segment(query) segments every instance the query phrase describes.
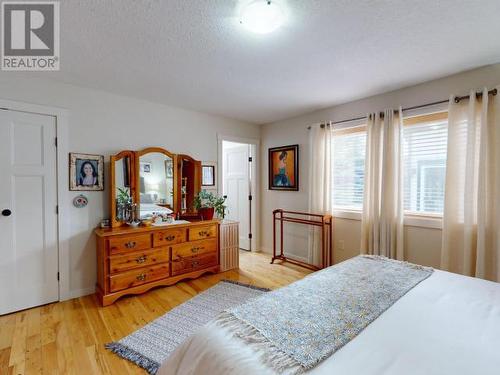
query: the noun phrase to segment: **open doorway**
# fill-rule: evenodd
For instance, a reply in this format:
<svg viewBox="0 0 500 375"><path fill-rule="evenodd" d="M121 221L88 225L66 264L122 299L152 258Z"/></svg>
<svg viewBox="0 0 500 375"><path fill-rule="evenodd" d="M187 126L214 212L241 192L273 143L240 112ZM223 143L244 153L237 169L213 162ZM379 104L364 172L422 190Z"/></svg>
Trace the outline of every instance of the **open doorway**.
<svg viewBox="0 0 500 375"><path fill-rule="evenodd" d="M257 143L249 143L242 140L232 140L220 139L221 185L222 194L226 199L227 213L225 219L239 221L239 245L240 249L250 251L256 249L256 238L255 234L256 226L255 220L256 216L256 183L255 179L256 173L255 158L257 150Z"/></svg>

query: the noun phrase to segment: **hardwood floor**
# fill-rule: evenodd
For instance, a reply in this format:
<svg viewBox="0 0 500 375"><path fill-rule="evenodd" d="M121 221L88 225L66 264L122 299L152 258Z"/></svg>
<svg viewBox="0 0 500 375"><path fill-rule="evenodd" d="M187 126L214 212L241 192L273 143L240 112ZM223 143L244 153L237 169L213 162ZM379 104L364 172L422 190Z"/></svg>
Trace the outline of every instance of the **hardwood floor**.
<svg viewBox="0 0 500 375"><path fill-rule="evenodd" d="M180 283L170 287L159 288L140 296L125 297L108 307L100 307L94 295L51 304L19 312L0 317L0 374L79 374L83 375L98 374L146 374L143 370L111 353L104 348L104 344L122 338L202 291L214 285L221 279L229 279L273 289L286 285L307 275L311 271L289 264L269 264L270 256L265 254L241 252L239 269L215 275L206 275L198 279Z"/></svg>

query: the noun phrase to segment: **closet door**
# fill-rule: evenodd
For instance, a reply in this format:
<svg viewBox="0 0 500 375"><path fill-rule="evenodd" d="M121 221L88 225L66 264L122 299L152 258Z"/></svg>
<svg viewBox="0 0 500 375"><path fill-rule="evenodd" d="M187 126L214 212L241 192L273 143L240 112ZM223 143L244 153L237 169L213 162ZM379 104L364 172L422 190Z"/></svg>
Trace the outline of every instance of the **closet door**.
<svg viewBox="0 0 500 375"><path fill-rule="evenodd" d="M56 148L55 142L56 126L54 117L0 109L0 253L0 315L59 300L58 279L57 215L56 210L57 201Z"/></svg>

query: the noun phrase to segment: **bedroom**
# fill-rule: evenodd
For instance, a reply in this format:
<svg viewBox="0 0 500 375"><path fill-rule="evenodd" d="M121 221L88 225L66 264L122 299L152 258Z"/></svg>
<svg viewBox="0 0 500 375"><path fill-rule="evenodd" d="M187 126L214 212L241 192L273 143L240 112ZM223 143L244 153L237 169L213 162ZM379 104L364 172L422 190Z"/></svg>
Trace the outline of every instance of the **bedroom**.
<svg viewBox="0 0 500 375"><path fill-rule="evenodd" d="M274 209L333 216L323 247L314 226L285 221L283 229L284 253L290 260L339 270L362 253L381 255L434 269L432 275L415 286L374 319L342 348L335 346L311 372L360 373L360 365L364 374L445 373L496 373L500 363L492 349L500 343L500 246L495 235L499 230L499 117L495 113L500 96L493 93L500 83L499 1L492 1L313 1L143 1L65 0L52 7L12 8L2 0L2 69L0 73L1 208L0 373L80 373L84 374L145 373L142 367L104 347L139 332L150 323L189 301L196 305L200 291L230 290L244 299L263 291L220 281L228 280L277 291L311 273L311 269L279 260L270 265L274 242L280 252L280 221L273 234ZM241 365L258 366L247 372L277 371L256 362L251 347L229 339L213 326L200 327L187 342L200 349L182 356L183 347L180 341L156 359L140 353L136 356L158 373L202 373L203 356L214 356L214 366L226 366L226 373L243 373ZM236 201L248 205L251 217L239 218L239 238L221 236L227 228L215 218L208 227L195 213L194 197L203 188L220 198L228 193L223 145L225 141L251 145L247 190L240 190ZM184 190L189 210L178 217L159 215L136 228L119 219L115 227L99 229L119 217L117 175L128 192L125 203L155 204L157 214L161 208L183 211ZM174 275L173 251L191 244L190 232L207 236L216 259L206 255L206 268L191 260L192 269ZM31 51L37 59L37 72L27 64L12 70L32 43L49 45L51 55ZM155 234L169 233L171 224L180 233L173 243L155 247ZM212 351L220 334L233 358L226 361L222 353ZM154 281L140 271L160 258L167 269L154 267ZM182 176L190 174L189 163L194 163L196 186L182 186ZM212 183L201 186L201 169L213 166ZM163 157L160 169L144 150L152 147ZM172 184L146 181L159 169ZM114 251L109 244L141 247L146 234L148 246ZM157 341L137 335L142 346L159 346ZM250 234L251 252L236 250ZM56 66L42 66L50 56L58 58ZM51 25L52 39L37 30ZM112 164L111 157L124 152L127 157ZM126 271L113 271L111 259ZM295 146L279 150L270 156L270 149ZM138 215L131 208L123 216Z"/></svg>

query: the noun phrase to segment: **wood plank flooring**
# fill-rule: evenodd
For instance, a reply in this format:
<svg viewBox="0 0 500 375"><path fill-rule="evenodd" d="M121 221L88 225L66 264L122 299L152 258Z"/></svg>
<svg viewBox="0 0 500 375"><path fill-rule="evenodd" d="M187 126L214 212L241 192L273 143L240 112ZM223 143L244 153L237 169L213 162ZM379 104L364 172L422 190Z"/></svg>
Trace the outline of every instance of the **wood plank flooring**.
<svg viewBox="0 0 500 375"><path fill-rule="evenodd" d="M125 297L108 307L100 307L93 295L47 305L7 315L0 317L0 375L37 374L74 374L78 375L109 374L146 374L143 370L111 353L104 348L104 344L122 338L202 291L214 285L221 279L231 279L254 285L273 289L286 285L307 275L311 271L289 264L269 264L270 256L265 254L242 252L240 256L240 269L228 271L217 275L206 275L198 279L180 283L170 287L158 288L140 296Z"/></svg>

